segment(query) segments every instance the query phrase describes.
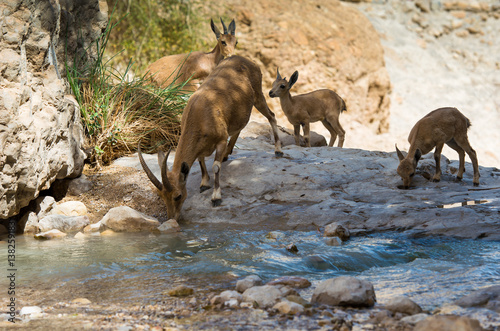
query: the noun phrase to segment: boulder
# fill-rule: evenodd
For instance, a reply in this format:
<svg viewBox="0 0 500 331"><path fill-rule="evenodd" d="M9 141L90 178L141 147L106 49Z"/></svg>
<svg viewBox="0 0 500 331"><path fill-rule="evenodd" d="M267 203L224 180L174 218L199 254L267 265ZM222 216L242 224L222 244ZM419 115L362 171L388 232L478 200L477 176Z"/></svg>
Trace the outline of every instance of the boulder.
<svg viewBox="0 0 500 331"><path fill-rule="evenodd" d="M413 315L418 314L423 312L420 306L411 300L403 296L398 296L400 297L391 298L385 306L385 308L393 313L400 313L408 315Z"/></svg>
<svg viewBox="0 0 500 331"><path fill-rule="evenodd" d="M87 210L86 205L79 201L68 201L63 203L55 205L56 206L52 209L51 214L57 215L70 216L83 216L87 214Z"/></svg>
<svg viewBox="0 0 500 331"><path fill-rule="evenodd" d="M66 233L77 232L82 230L86 226L90 223L88 216L71 216L57 215L55 214L46 216L38 221L38 228L40 232L45 232L54 229L56 229Z"/></svg>
<svg viewBox="0 0 500 331"><path fill-rule="evenodd" d="M35 239L45 240L56 239L64 238L68 235L67 234L56 229L55 229L36 234L34 236Z"/></svg>
<svg viewBox="0 0 500 331"><path fill-rule="evenodd" d="M280 290L273 286L267 285L262 286L255 286L248 289L243 293L242 298L244 302L250 302L260 308L270 308L280 301L282 294Z"/></svg>
<svg viewBox="0 0 500 331"><path fill-rule="evenodd" d="M156 219L139 212L127 206L121 206L110 209L106 215L101 220L101 229L110 229L116 232L131 232L152 231L156 231L160 225L159 221Z"/></svg>
<svg viewBox="0 0 500 331"><path fill-rule="evenodd" d="M447 315L428 316L425 320L418 322L415 326L414 331L454 331L458 330L463 331L484 331L480 324L478 320L470 318L465 316Z"/></svg>
<svg viewBox="0 0 500 331"><path fill-rule="evenodd" d="M17 214L44 190L48 189L56 179L70 178L80 176L83 168L83 162L86 156L82 148L83 134L79 108L75 99L67 93L67 84L63 76L65 59L72 59L76 52L85 49L102 33L107 23L107 6L105 1L93 0L84 2L73 0L55 3L48 1L15 0L2 3L0 18L3 37L0 41L0 73L2 84L0 98L0 219L9 218Z"/></svg>
<svg viewBox="0 0 500 331"><path fill-rule="evenodd" d="M342 241L346 241L350 238L350 234L349 230L342 225L338 223L334 222L329 224L325 226L324 235L326 237L337 237L341 239Z"/></svg>
<svg viewBox="0 0 500 331"><path fill-rule="evenodd" d="M455 304L461 307L483 307L500 312L500 285L497 285L486 288L477 290L471 293L456 300L454 303Z"/></svg>
<svg viewBox="0 0 500 331"><path fill-rule="evenodd" d="M274 285L272 286L280 285L284 285L296 288L306 288L310 286L311 286L311 282L305 278L296 276L285 276L278 278L271 281L266 284L267 285Z"/></svg>
<svg viewBox="0 0 500 331"><path fill-rule="evenodd" d="M347 276L342 276L336 278L328 279L320 283L314 291L312 296L311 303L316 304L324 304L334 306L369 307L374 306L376 298L373 286L372 284L364 280L360 280L356 278Z"/></svg>
<svg viewBox="0 0 500 331"><path fill-rule="evenodd" d="M273 309L277 309L280 313L285 314L293 315L302 313L303 312L305 308L301 305L295 302L293 302L286 300L284 300L280 302L273 306Z"/></svg>
<svg viewBox="0 0 500 331"><path fill-rule="evenodd" d="M252 287L257 286L262 284L262 280L259 276L255 275L251 275L249 276L248 276L243 279L237 281L236 286L236 290L241 293L245 292L248 289Z"/></svg>

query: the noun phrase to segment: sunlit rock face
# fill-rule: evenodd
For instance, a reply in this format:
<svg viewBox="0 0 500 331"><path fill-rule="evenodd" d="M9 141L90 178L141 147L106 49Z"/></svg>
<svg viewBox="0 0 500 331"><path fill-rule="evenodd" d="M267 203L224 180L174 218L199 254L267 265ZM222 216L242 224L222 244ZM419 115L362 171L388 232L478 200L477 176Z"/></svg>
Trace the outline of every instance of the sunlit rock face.
<svg viewBox="0 0 500 331"><path fill-rule="evenodd" d="M82 50L101 34L107 22L107 7L105 1L49 1L20 0L16 1L1 1L0 6L0 20L2 24L2 36L0 40L0 151L0 218L7 218L18 213L20 209L36 198L41 190L49 188L55 179L78 176L82 171L85 155L82 149L83 131L80 119L80 112L73 97L69 96L68 86L64 79L65 73L65 50L69 59L73 59L76 50Z"/></svg>

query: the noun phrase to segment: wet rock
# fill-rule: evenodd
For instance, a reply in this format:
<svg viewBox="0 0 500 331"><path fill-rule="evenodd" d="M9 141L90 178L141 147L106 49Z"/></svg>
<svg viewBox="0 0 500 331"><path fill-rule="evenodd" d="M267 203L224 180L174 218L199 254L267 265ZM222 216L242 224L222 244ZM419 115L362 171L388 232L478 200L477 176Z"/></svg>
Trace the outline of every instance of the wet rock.
<svg viewBox="0 0 500 331"><path fill-rule="evenodd" d="M49 215L39 220L38 225L39 231L43 232L55 229L68 233L81 231L83 228L89 224L89 218L86 216L75 216L53 215Z"/></svg>
<svg viewBox="0 0 500 331"><path fill-rule="evenodd" d="M80 177L70 180L68 187L68 194L74 196L78 196L92 189L93 185L93 184L83 173Z"/></svg>
<svg viewBox="0 0 500 331"><path fill-rule="evenodd" d="M101 237L102 236L111 236L116 235L116 232L110 229L106 229L108 230L105 230L99 233Z"/></svg>
<svg viewBox="0 0 500 331"><path fill-rule="evenodd" d="M228 302L232 300L236 300L236 305L234 305L234 303L229 304L229 306L235 307L236 306L242 301L242 296L239 292L235 291L231 291L227 290L229 291L225 291L218 295L214 296L211 300L211 304L214 305L220 304L224 305Z"/></svg>
<svg viewBox="0 0 500 331"><path fill-rule="evenodd" d="M87 225L83 230L84 233L99 232L101 227L101 223L99 220L99 222Z"/></svg>
<svg viewBox="0 0 500 331"><path fill-rule="evenodd" d="M413 315L421 313L422 311L421 307L417 304L411 300L403 296L399 296L401 297L396 297L389 300L389 301L385 306L386 309L394 313L398 313L396 312L402 313L408 315Z"/></svg>
<svg viewBox="0 0 500 331"><path fill-rule="evenodd" d="M369 307L373 306L376 302L376 298L373 286L372 284L364 280L360 280L353 277L343 276L326 280L320 283L313 293L311 303L323 304L335 306Z"/></svg>
<svg viewBox="0 0 500 331"><path fill-rule="evenodd" d="M106 215L101 219L101 229L110 229L117 232L131 232L152 231L156 231L160 225L159 221L154 218L139 212L127 206L121 206L110 209Z"/></svg>
<svg viewBox="0 0 500 331"><path fill-rule="evenodd" d="M437 316L431 316L422 321L418 322L415 326L414 331L454 331L458 330L465 331L484 331L480 324L478 320L463 316L449 315L439 315Z"/></svg>
<svg viewBox="0 0 500 331"><path fill-rule="evenodd" d="M500 306L500 286L496 285L487 288L474 291L471 293L458 299L453 303L461 307L484 307L493 310L497 311Z"/></svg>
<svg viewBox="0 0 500 331"><path fill-rule="evenodd" d="M181 231L181 229L179 225L175 219L170 219L162 223L158 228L158 230L163 233L173 233Z"/></svg>
<svg viewBox="0 0 500 331"><path fill-rule="evenodd" d="M194 290L192 288L188 287L185 285L180 285L168 291L168 295L176 297L183 297L192 295L194 292Z"/></svg>
<svg viewBox="0 0 500 331"><path fill-rule="evenodd" d="M35 212L30 212L25 214L22 218L19 223L20 227L24 228L24 233L27 234L34 234L38 232L39 231L38 224L38 217Z"/></svg>
<svg viewBox="0 0 500 331"><path fill-rule="evenodd" d="M285 234L281 232L277 231L271 231L266 235L266 239L273 240L280 240L285 238Z"/></svg>
<svg viewBox="0 0 500 331"><path fill-rule="evenodd" d="M286 246L286 250L289 252L293 253L297 253L298 251L298 249L296 245L294 244L290 244Z"/></svg>
<svg viewBox="0 0 500 331"><path fill-rule="evenodd" d="M67 236L67 234L56 229L54 229L48 231L36 234L34 236L35 239L46 240L54 239L58 239L63 238Z"/></svg>
<svg viewBox="0 0 500 331"><path fill-rule="evenodd" d="M72 216L82 216L87 215L87 210L86 205L79 201L68 201L63 203L55 205L51 212L51 214L57 215Z"/></svg>
<svg viewBox="0 0 500 331"><path fill-rule="evenodd" d="M325 244L329 246L341 246L342 244L342 240L338 237L328 237L324 239Z"/></svg>
<svg viewBox="0 0 500 331"><path fill-rule="evenodd" d="M350 237L350 233L348 229L342 225L338 223L334 222L336 223L331 223L325 226L324 235L326 237L337 237L341 239L343 241L347 241Z"/></svg>
<svg viewBox="0 0 500 331"><path fill-rule="evenodd" d="M248 289L252 287L257 286L262 284L262 280L259 276L255 275L251 275L249 276L248 276L243 279L237 281L236 286L236 290L241 293L245 292Z"/></svg>
<svg viewBox="0 0 500 331"><path fill-rule="evenodd" d="M281 291L273 286L266 285L262 286L255 286L248 289L243 293L243 302L251 302L256 304L260 308L268 308L272 307L281 299L282 295Z"/></svg>
<svg viewBox="0 0 500 331"><path fill-rule="evenodd" d="M81 232L79 232L75 234L74 238L77 239L84 239L87 237Z"/></svg>
<svg viewBox="0 0 500 331"><path fill-rule="evenodd" d="M266 284L267 285L284 285L296 288L306 288L310 286L311 286L311 282L305 278L301 277L293 276L285 276L278 278L271 281Z"/></svg>
<svg viewBox="0 0 500 331"><path fill-rule="evenodd" d="M304 312L305 307L295 302L292 302L287 300L283 300L272 307L275 309L279 311L280 313L285 314L293 315L298 314Z"/></svg>

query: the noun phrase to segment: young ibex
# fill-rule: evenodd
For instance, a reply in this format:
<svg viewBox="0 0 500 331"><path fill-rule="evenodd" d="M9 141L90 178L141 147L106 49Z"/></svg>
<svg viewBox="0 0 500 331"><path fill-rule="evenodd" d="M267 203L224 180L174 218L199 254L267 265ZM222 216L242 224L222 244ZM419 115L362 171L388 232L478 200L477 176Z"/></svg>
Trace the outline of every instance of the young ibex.
<svg viewBox="0 0 500 331"><path fill-rule="evenodd" d="M339 137L338 147L342 147L345 139L345 132L339 122L339 116L342 111L346 111L346 106L344 100L332 90L323 89L292 97L290 93L290 88L294 85L298 78L298 71L294 71L288 83L286 78L281 77L278 68L277 77L269 93L270 97L279 97L282 109L288 120L294 127L294 136L296 145L300 145L300 125L303 129L305 145L310 148L310 123L320 121L327 128L331 135L329 146L332 147L338 135Z"/></svg>
<svg viewBox="0 0 500 331"><path fill-rule="evenodd" d="M211 52L207 53L199 51L193 52L186 54L179 54L162 57L147 67L147 72L146 77L150 77L154 83L163 88L167 87L173 82L180 84L190 79L189 83L183 88L186 90L196 91L201 81L207 77L219 63L224 58L233 55L237 42L235 35L235 22L233 18L227 29L222 19L223 33L222 35L219 30L214 24L213 20L211 20L211 27L217 38L217 44Z"/></svg>
<svg viewBox="0 0 500 331"><path fill-rule="evenodd" d="M206 79L199 89L191 96L182 115L181 124L181 134L176 152L172 170L168 172L166 163L168 156L164 157L162 153L158 155L160 164L162 181L158 180L147 166L142 157L139 145L138 150L141 163L144 170L154 185L158 188L160 195L166 204L168 217L178 219L182 205L186 197L186 180L192 164L198 159L201 168L202 176L200 188L201 192L209 188L209 177L206 167L204 158L209 156L215 151L215 156L213 165L214 179L214 190L212 196L212 205L215 207L220 205L222 201L219 181L222 163L232 151L240 132L248 123L253 106L267 118L271 125L273 131L275 143L275 156L282 156L281 145L274 113L269 109L262 91L262 75L259 67L248 59L238 56L232 56L222 61Z"/></svg>
<svg viewBox="0 0 500 331"><path fill-rule="evenodd" d="M459 167L457 175L457 180L461 180L465 169L465 152L469 155L473 166L473 185L478 187L480 174L479 174L477 157L468 140L467 131L471 124L469 120L457 108L447 108L435 109L417 122L410 132L408 139L410 143L410 148L406 157L401 152L396 146L397 153L400 163L397 169L397 173L401 176L404 188L409 188L411 181L416 169L420 156L429 153L435 146L434 156L436 167L436 171L432 181L436 182L440 181L441 173L440 161L442 149L445 143L459 154Z"/></svg>

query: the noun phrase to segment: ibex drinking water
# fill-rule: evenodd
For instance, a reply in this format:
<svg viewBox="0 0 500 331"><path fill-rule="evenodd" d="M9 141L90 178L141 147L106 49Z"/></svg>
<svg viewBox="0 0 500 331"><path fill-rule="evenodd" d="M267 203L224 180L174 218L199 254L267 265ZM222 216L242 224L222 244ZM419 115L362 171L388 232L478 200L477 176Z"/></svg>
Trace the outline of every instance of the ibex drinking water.
<svg viewBox="0 0 500 331"><path fill-rule="evenodd" d="M189 83L184 87L187 90L195 91L199 85L201 80L205 79L219 63L224 58L233 55L237 42L235 35L235 22L233 19L227 29L221 18L224 33L222 35L211 19L211 27L217 38L217 44L211 52L207 53L199 51L193 52L186 54L178 54L163 57L147 67L147 76L160 87L164 88L170 85L174 81L179 84L191 79Z"/></svg>
<svg viewBox="0 0 500 331"><path fill-rule="evenodd" d="M339 137L338 147L342 147L345 139L345 132L339 122L339 116L341 112L346 110L346 105L342 98L333 91L327 89L323 89L300 95L291 96L290 89L294 85L298 78L298 71L295 71L290 78L289 82L280 76L279 70L277 70L277 77L269 93L270 97L279 97L282 109L288 120L294 127L295 144L299 146L300 136L300 126L303 127L304 138L306 146L310 148L310 123L314 122L321 121L331 134L329 146L332 147L338 135Z"/></svg>
<svg viewBox="0 0 500 331"><path fill-rule="evenodd" d="M201 168L202 176L200 188L201 192L209 188L209 178L204 159L209 156L215 151L215 157L213 165L214 179L214 190L212 196L212 206L219 206L222 201L219 181L222 163L232 151L240 132L248 123L253 106L267 118L271 125L275 142L275 155L282 156L281 145L274 113L269 109L262 91L262 75L259 67L248 59L238 56L233 56L222 61L206 79L199 89L191 96L183 113L181 121L181 136L178 144L172 169L168 172L166 163L168 156L158 155L160 164L162 181L158 180L146 165L138 147L139 157L143 168L149 178L159 191L160 195L166 204L168 217L178 219L180 215L182 205L187 196L186 187L186 180L193 163L198 159Z"/></svg>
<svg viewBox="0 0 500 331"><path fill-rule="evenodd" d="M473 166L473 182L474 186L478 186L480 177L476 153L472 148L469 143L467 135L467 131L470 126L470 121L457 108L439 108L429 113L415 124L410 133L408 139L410 143L410 148L406 157L401 152L396 146L397 153L400 163L397 169L397 173L401 176L404 188L409 188L412 178L414 174L421 155L429 153L435 146L434 157L436 165L436 171L432 181L436 182L440 181L441 172L440 161L442 149L445 143L459 154L459 167L457 175L458 180L462 179L465 168L465 152L469 155Z"/></svg>

